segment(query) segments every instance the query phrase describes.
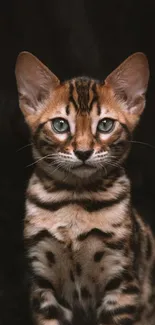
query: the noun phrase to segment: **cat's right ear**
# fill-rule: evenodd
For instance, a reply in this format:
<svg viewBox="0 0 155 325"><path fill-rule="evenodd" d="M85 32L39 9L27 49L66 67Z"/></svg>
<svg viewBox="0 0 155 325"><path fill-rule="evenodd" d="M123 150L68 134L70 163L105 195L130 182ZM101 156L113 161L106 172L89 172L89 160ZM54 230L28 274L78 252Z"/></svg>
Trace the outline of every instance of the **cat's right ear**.
<svg viewBox="0 0 155 325"><path fill-rule="evenodd" d="M125 110L131 115L139 117L143 111L145 104L145 94L147 90L149 78L149 67L147 57L142 53L137 52L129 57L117 68L105 79L105 84L110 86L113 90L115 94L121 101L125 103Z"/></svg>
<svg viewBox="0 0 155 325"><path fill-rule="evenodd" d="M56 76L39 60L35 56L28 52L21 52L18 57L16 63L15 72L19 97L19 104L21 109L26 117L29 115L33 115L39 113L45 106L46 101L49 97L52 90L53 90L58 86L60 82Z"/></svg>

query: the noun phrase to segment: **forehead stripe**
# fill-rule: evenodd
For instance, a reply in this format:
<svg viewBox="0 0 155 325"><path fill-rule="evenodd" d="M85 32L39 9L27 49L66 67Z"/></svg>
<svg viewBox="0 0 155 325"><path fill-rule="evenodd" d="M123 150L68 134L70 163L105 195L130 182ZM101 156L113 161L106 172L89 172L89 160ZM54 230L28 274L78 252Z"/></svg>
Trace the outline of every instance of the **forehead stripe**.
<svg viewBox="0 0 155 325"><path fill-rule="evenodd" d="M71 102L75 108L77 110L78 110L78 106L73 96L74 85L73 87L73 85L70 81L69 86L69 102Z"/></svg>
<svg viewBox="0 0 155 325"><path fill-rule="evenodd" d="M91 89L92 89L94 96L94 97L91 104L90 110L91 110L94 103L97 102L97 115L100 115L101 113L101 109L99 103L98 96L96 88L96 83L93 84Z"/></svg>
<svg viewBox="0 0 155 325"><path fill-rule="evenodd" d="M84 112L88 112L89 110L88 104L89 102L89 94L90 84L90 80L84 79L78 79L80 80L76 80L75 84L77 93L78 95L78 100L79 108L82 114L83 111Z"/></svg>
<svg viewBox="0 0 155 325"><path fill-rule="evenodd" d="M70 108L68 104L66 107L66 114L69 115L70 113Z"/></svg>

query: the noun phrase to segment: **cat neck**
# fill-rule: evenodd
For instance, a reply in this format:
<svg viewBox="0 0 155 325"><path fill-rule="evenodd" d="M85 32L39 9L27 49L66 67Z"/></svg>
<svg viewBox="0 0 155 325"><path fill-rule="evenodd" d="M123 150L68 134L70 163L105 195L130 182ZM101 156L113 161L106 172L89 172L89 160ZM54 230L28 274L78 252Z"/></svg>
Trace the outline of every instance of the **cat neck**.
<svg viewBox="0 0 155 325"><path fill-rule="evenodd" d="M124 202L122 208L125 211L130 210L130 203L131 199L130 190L130 182L125 173L124 174L121 170L114 174L109 175L108 178L104 178L96 179L96 182L84 183L82 182L77 184L73 183L69 183L53 179L46 174L42 169L36 168L35 172L30 180L29 186L27 192L27 197L37 205L47 209L56 209L64 204L64 202L72 203L82 205L88 212L93 210L92 205L96 204L95 205L95 211L97 205L100 210L103 206L104 208L114 204L118 204L123 201Z"/></svg>
<svg viewBox="0 0 155 325"><path fill-rule="evenodd" d="M46 188L54 187L58 189L71 190L78 192L85 191L107 191L108 187L109 189L115 185L113 184L119 184L119 186L123 186L125 184L123 183L128 184L128 188L130 188L130 183L123 168L109 169L106 173L105 170L100 170L95 173L90 177L85 178L85 177L81 178L76 176L61 169L52 172L50 168L50 174L47 169L41 168L45 166L43 166L37 165L35 172L35 173L42 184L44 184Z"/></svg>

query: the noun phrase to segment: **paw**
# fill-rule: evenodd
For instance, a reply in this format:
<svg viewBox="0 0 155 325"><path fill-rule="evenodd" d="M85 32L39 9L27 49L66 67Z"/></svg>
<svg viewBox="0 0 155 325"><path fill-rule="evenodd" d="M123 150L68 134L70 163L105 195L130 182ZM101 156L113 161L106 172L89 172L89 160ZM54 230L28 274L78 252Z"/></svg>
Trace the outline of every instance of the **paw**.
<svg viewBox="0 0 155 325"><path fill-rule="evenodd" d="M47 290L38 289L33 293L32 304L32 308L35 314L40 316L42 320L41 324L50 325L59 325L61 324L66 325L70 325L71 323L72 317L72 313L69 309L65 308L59 304L54 296L52 291L47 289Z"/></svg>

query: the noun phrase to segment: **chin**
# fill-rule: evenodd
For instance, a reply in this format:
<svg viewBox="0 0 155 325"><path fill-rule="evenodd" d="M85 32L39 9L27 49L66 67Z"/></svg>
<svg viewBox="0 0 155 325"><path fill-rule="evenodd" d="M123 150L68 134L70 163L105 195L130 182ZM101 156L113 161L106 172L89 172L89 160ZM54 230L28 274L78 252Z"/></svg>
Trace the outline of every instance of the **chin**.
<svg viewBox="0 0 155 325"><path fill-rule="evenodd" d="M81 166L76 168L75 168L71 170L71 173L74 175L78 176L80 178L87 178L96 173L97 171L97 169L93 167L85 166Z"/></svg>

